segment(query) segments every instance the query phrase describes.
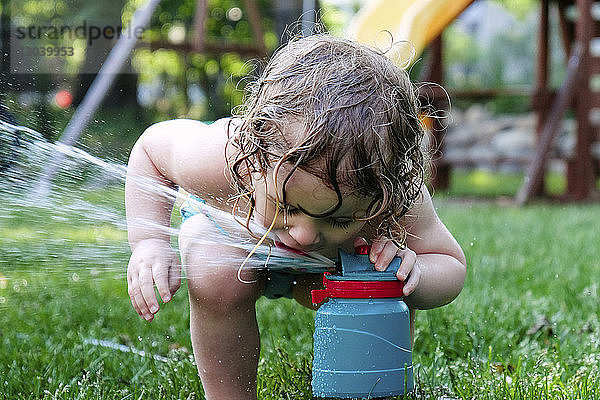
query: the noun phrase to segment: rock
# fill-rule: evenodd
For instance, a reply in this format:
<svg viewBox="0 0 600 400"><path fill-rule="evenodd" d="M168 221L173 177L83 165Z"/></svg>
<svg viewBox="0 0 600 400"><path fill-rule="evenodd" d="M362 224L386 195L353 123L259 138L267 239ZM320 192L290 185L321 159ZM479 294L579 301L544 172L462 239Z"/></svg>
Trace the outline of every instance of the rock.
<svg viewBox="0 0 600 400"><path fill-rule="evenodd" d="M474 144L477 140L477 134L475 126L471 125L465 125L461 127L452 127L448 132L445 138L447 146L470 146Z"/></svg>
<svg viewBox="0 0 600 400"><path fill-rule="evenodd" d="M450 126L458 126L464 123L464 112L458 109L454 108L450 111L449 115L449 119L448 119Z"/></svg>
<svg viewBox="0 0 600 400"><path fill-rule="evenodd" d="M484 141L490 144L494 137L497 133L510 127L511 125L510 120L504 120L492 118L485 121L481 121L479 128L478 138L479 136L478 142Z"/></svg>
<svg viewBox="0 0 600 400"><path fill-rule="evenodd" d="M596 107L591 109L589 115L589 120L590 124L597 127L600 126L600 108Z"/></svg>
<svg viewBox="0 0 600 400"><path fill-rule="evenodd" d="M569 158L573 157L576 141L575 134L563 134L556 139L555 146L555 153L558 157L562 157Z"/></svg>
<svg viewBox="0 0 600 400"><path fill-rule="evenodd" d="M450 163L455 165L468 164L469 152L468 148L452 147L454 148L446 148L444 151L443 158Z"/></svg>
<svg viewBox="0 0 600 400"><path fill-rule="evenodd" d="M476 104L471 106L465 111L464 116L464 122L469 123L476 123L487 120L491 119L491 113L483 106L479 104Z"/></svg>
<svg viewBox="0 0 600 400"><path fill-rule="evenodd" d="M507 129L496 133L492 138L490 142L491 150L495 152L498 156L505 158L516 157L523 157L528 155L534 149L535 141L534 135L530 130L514 129Z"/></svg>
<svg viewBox="0 0 600 400"><path fill-rule="evenodd" d="M502 170L520 171L533 156L537 143L536 131L537 117L533 112L517 115L504 115L494 116L481 105L474 105L463 111L456 109L452 109L452 117L443 145L444 158L449 163L456 166L470 166ZM572 118L564 121L557 135L551 151L550 157L558 162L549 161L553 169L564 168L564 161L555 159L572 156L575 143L577 124ZM593 148L596 154L600 153L600 143ZM600 110L597 114L591 118L600 122Z"/></svg>
<svg viewBox="0 0 600 400"><path fill-rule="evenodd" d="M497 160L497 155L489 146L481 144L477 144L469 149L467 153L468 159L476 165L480 167L487 167L495 163L496 158Z"/></svg>

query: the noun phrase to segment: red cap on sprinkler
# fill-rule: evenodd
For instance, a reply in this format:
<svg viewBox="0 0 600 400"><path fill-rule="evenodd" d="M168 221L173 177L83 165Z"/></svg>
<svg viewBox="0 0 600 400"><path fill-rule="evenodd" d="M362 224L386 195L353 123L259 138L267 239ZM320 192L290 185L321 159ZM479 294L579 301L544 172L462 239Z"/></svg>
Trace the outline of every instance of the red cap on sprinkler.
<svg viewBox="0 0 600 400"><path fill-rule="evenodd" d="M369 254L371 249L371 245L360 245L355 247L355 254L358 255L367 255Z"/></svg>
<svg viewBox="0 0 600 400"><path fill-rule="evenodd" d="M323 284L326 289L318 290L312 290L311 295L313 304L319 304L327 298L390 298L403 297L404 282L398 280L394 281L371 281L331 280L326 277L331 274L326 272L323 276Z"/></svg>
<svg viewBox="0 0 600 400"><path fill-rule="evenodd" d="M323 283L324 289L311 291L311 295L313 304L319 304L327 298L390 298L403 297L404 282L397 280L357 280L343 279L345 280L329 279L331 274L326 271L323 275ZM368 255L371 249L371 245L362 245L355 247L355 255Z"/></svg>

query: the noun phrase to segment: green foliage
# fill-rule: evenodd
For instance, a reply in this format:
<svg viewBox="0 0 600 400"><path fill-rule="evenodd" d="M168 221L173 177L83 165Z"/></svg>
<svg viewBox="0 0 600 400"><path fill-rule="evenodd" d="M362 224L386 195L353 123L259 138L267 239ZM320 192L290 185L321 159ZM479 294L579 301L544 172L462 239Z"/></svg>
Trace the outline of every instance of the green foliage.
<svg viewBox="0 0 600 400"><path fill-rule="evenodd" d="M487 18L492 18L493 13L498 13L498 20L509 26L483 22L473 23L474 19L467 23L458 21L447 28L444 33L444 46L445 86L450 90L478 89L531 88L535 79L537 35L537 27L539 20L536 2L528 0L520 0L502 1L498 0L491 3L480 3L478 9L486 12ZM550 86L560 86L564 77L565 64L564 53L561 47L558 28L558 22L552 12L549 44L551 48L550 55ZM497 113L506 113L525 112L531 107L526 96L502 96L490 100L490 108ZM464 99L457 102L467 107L475 101ZM479 25L473 34L471 25Z"/></svg>
<svg viewBox="0 0 600 400"><path fill-rule="evenodd" d="M532 56L535 52L535 31L532 21L533 15L529 14L527 21L516 21L514 26L508 30L499 32L487 42L483 42L461 30L457 25L452 25L444 32L444 42L445 46L444 61L448 71L447 75L449 87L466 88L500 88L512 85L530 85L534 78L534 60Z"/></svg>
<svg viewBox="0 0 600 400"><path fill-rule="evenodd" d="M444 32L443 40L444 44L444 64L451 68L453 63L459 63L466 66L474 64L482 57L483 50L478 47L473 37L469 36L454 25L450 25ZM448 85L467 88L477 87L481 85L481 81L472 79L468 66L465 70L455 75L450 74L449 78L453 79Z"/></svg>
<svg viewBox="0 0 600 400"><path fill-rule="evenodd" d="M481 170L466 171L452 171L450 190L440 193L446 196L456 196L460 197L471 196L486 198L509 197L515 196L524 178L523 173L504 173L500 174L489 172ZM548 173L546 177L546 189L550 195L558 195L563 194L566 188L566 181L563 175L555 173Z"/></svg>
<svg viewBox="0 0 600 400"><path fill-rule="evenodd" d="M516 16L521 19L525 18L529 13L537 8L538 2L534 0L493 0L500 4L505 8Z"/></svg>
<svg viewBox="0 0 600 400"><path fill-rule="evenodd" d="M247 75L254 70L253 61L248 57L233 52L214 55L162 49L152 50L141 43L132 56L132 64L140 79L140 92L146 94L144 106L150 111L150 117L139 115L125 116L127 121L137 121L138 125L134 133L122 140L113 135L107 138L105 144L91 143L93 148L119 146L119 152L128 151L131 141L152 121L183 117L205 120L213 120L230 114L232 108L241 103ZM21 93L9 93L10 102L4 100L14 113L20 114L19 123L42 132L46 138L53 140L58 138L71 112L55 109L49 97L58 86L77 87L77 75L85 64L86 41L78 39L71 43L82 57L64 57L68 62L57 69L68 74L58 83L58 78L51 75L31 75L25 91L35 93L35 105L24 104L20 99ZM103 3L86 0L59 1L37 0L28 0L21 2L10 2L11 15L24 24L67 26L74 27L85 19L92 23L128 24L134 11L146 2L139 0L126 0L107 8ZM208 2L209 12L205 25L207 41L240 45L250 45L254 40L242 2L230 0L213 0ZM192 38L192 30L196 4L195 0L166 0L161 2L144 37L144 41L189 42ZM261 24L264 30L264 41L271 52L277 45L277 36L273 31L273 22L270 15L270 0L257 1L262 16ZM92 142L103 140L103 126L94 126L96 130L93 139L86 142L86 147ZM116 120L99 114L96 119L110 125ZM240 19L229 11L237 7L243 11ZM108 103L118 109L118 105Z"/></svg>
<svg viewBox="0 0 600 400"><path fill-rule="evenodd" d="M75 29L84 23L88 25L117 27L120 19L120 10L124 0L113 2L111 7L106 7L102 3L88 0L26 0L24 1L11 1L8 9L12 24L29 28L41 29L46 28L56 28L59 33L64 28ZM47 33L39 37L34 33L35 40L25 40L25 45L38 47L47 46L70 46L74 48L72 55L59 57L48 57L32 58L31 62L39 62L40 65L31 65L31 76L39 70L49 74L53 71L73 75L77 74L82 68L86 58L91 53L99 51L87 45L86 39L78 38L72 33L58 34L59 38Z"/></svg>
<svg viewBox="0 0 600 400"><path fill-rule="evenodd" d="M236 53L226 53L214 55L206 53L184 53L179 51L164 49L152 50L144 48L135 51L133 58L134 68L140 75L142 89L156 92L146 105L154 110L154 119L159 120L178 117L185 117L203 120L211 120L230 115L232 108L241 103L246 77L253 69L249 58ZM246 14L239 1L228 0L214 0L208 2L208 17L205 24L205 38L208 43L226 43L244 46L253 45L254 39ZM177 34L184 43L192 40L193 20L196 4L193 0L182 1L161 1L147 36L154 41L172 42ZM258 39L264 41L272 51L277 44L272 22L268 17L270 3L265 0L257 2L262 16L262 25L266 36ZM231 10L236 7L241 8L241 19L232 14Z"/></svg>

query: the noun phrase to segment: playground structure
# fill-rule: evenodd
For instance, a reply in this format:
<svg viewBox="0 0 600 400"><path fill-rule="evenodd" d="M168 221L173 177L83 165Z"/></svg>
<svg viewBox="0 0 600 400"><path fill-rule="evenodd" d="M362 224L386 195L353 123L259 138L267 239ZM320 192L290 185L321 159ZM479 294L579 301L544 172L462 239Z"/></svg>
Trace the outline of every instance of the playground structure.
<svg viewBox="0 0 600 400"><path fill-rule="evenodd" d="M600 12L592 12L593 9L600 11L600 4L589 0L566 1L562 0L554 1L557 5L564 49L568 57L567 77L557 93L553 93L548 86L549 65L548 60L549 49L548 42L550 0L542 0L539 31L538 58L538 73L533 100L533 106L538 116L537 134L539 142L537 150L529 168L524 182L517 196L517 203L525 204L535 196L544 193L544 184L545 166L552 141L568 108L573 108L577 123L577 136L574 154L567 159L567 188L566 199L571 200L583 200L591 198L596 194L596 182L600 174L598 156L594 157L593 149L600 139L600 88L594 86L594 82L600 78L600 55L594 50L593 43L600 40ZM567 17L567 10L572 6L577 14L574 21Z"/></svg>
<svg viewBox="0 0 600 400"><path fill-rule="evenodd" d="M596 194L596 181L599 176L598 156L593 150L600 139L600 93L597 82L600 78L600 54L594 50L593 41L600 42L600 4L590 0L541 0L537 60L537 78L532 97L532 106L537 115L537 148L531 160L522 186L516 198L517 204L524 205L534 197L544 194L544 181L548 157L553 140L568 109L573 109L577 123L577 133L575 151L565 159L567 165L566 180L568 189L563 199L577 201L593 198ZM380 0L371 2L360 10L350 28L350 33L356 39L370 44L381 31L389 31L395 40L407 40L413 44L417 56L428 46L430 54L424 81L443 84L442 45L441 36L445 28L471 4L474 0L414 0L399 2L392 0ZM548 87L549 65L549 13L551 4L557 4L563 45L568 58L567 77L557 92ZM435 119L432 131L436 144L434 186L444 188L448 186L451 166L443 160L443 141L445 134L445 126ZM429 85L421 95L436 108L443 107L446 100L446 93ZM392 54L400 64L406 62L407 53L402 51Z"/></svg>

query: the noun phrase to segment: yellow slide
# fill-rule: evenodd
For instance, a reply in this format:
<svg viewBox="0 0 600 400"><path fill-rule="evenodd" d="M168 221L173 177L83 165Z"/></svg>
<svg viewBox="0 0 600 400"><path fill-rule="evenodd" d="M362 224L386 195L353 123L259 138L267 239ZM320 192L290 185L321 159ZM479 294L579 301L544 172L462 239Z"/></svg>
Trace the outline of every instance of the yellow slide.
<svg viewBox="0 0 600 400"><path fill-rule="evenodd" d="M393 46L390 56L395 62L401 65L408 65L417 57L430 42L440 34L465 8L475 0L367 0L351 22L348 31L350 37L360 42L373 45L383 49L388 48L392 39L394 43L406 41L409 43ZM414 58L410 59L414 52Z"/></svg>

